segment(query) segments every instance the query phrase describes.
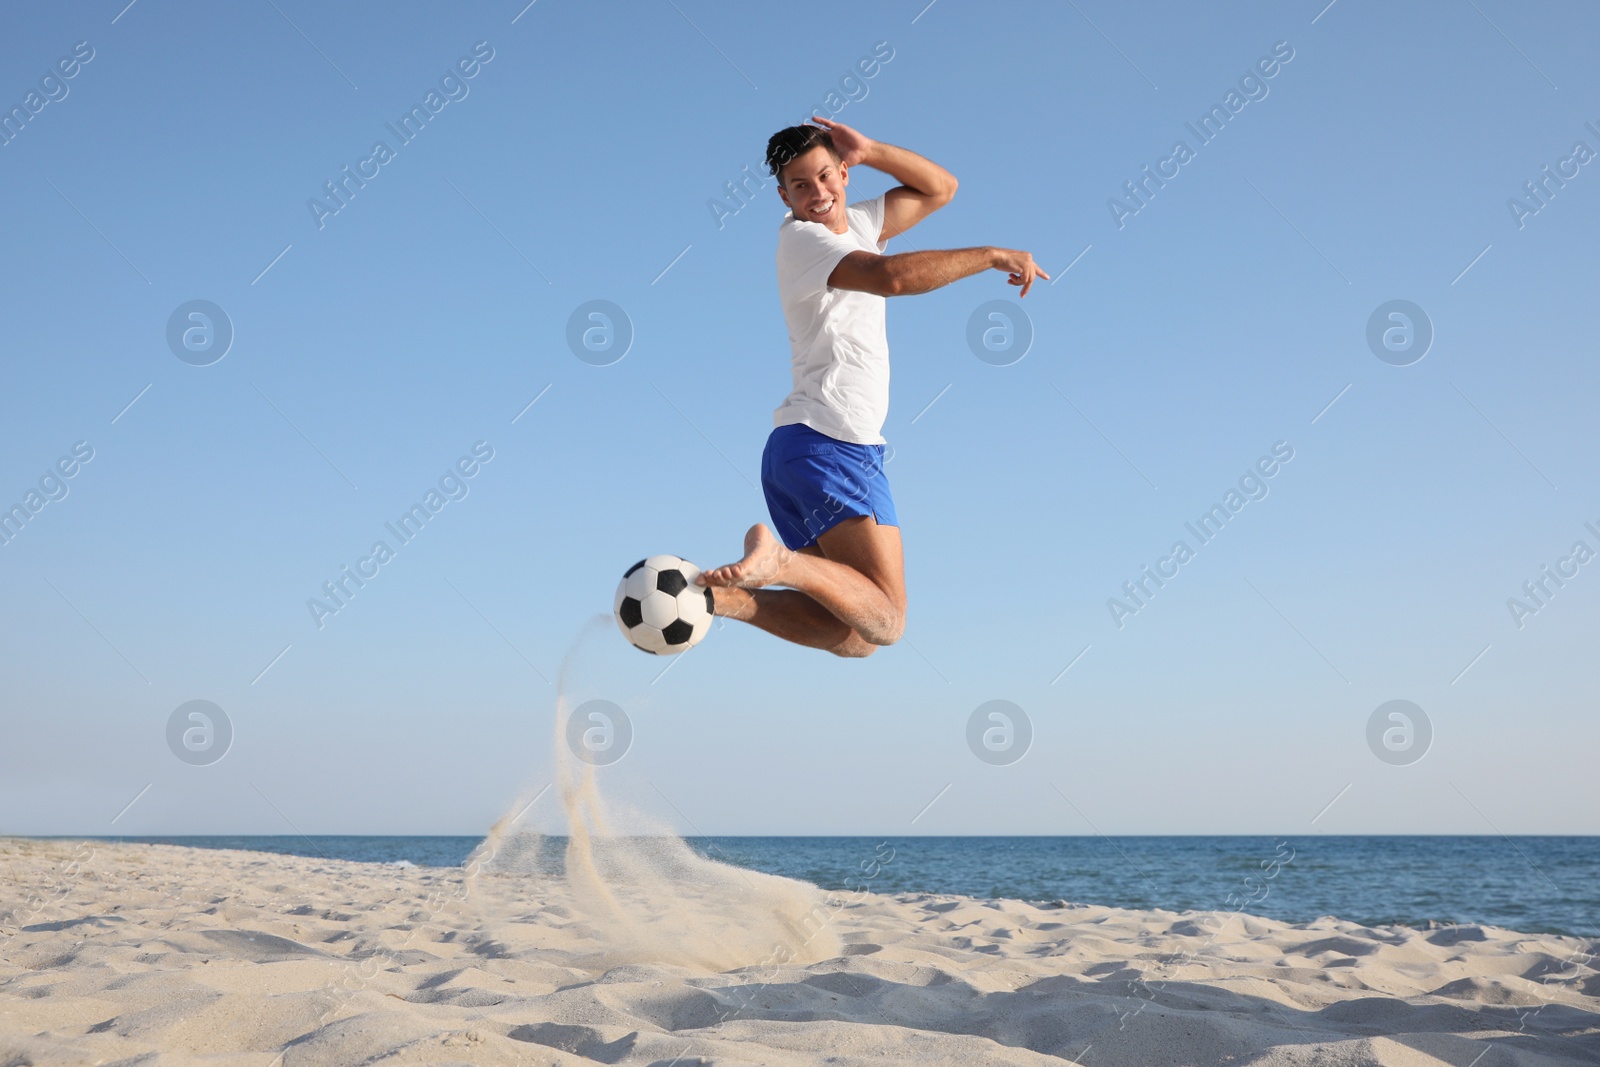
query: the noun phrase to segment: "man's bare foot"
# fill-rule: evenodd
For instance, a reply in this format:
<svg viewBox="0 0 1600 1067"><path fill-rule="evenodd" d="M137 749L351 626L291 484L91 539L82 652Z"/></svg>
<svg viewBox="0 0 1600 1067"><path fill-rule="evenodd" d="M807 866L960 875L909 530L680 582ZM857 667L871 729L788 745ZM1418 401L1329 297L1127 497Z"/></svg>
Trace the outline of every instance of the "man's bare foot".
<svg viewBox="0 0 1600 1067"><path fill-rule="evenodd" d="M702 572L696 580L698 584L715 587L760 588L779 581L785 564L794 553L781 543L765 524L759 523L750 528L745 537L745 556L740 561Z"/></svg>

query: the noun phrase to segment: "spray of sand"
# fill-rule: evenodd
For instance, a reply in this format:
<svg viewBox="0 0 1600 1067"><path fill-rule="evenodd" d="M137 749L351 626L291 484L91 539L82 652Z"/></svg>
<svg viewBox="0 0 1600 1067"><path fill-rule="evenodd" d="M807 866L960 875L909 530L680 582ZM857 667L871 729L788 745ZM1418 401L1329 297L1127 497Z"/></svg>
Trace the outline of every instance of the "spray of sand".
<svg viewBox="0 0 1600 1067"><path fill-rule="evenodd" d="M525 794L498 820L468 862L469 888L488 931L507 951L537 951L540 921L527 913L542 908L558 921L580 923L591 949L582 963L600 969L631 963L660 963L711 971L820 961L840 954L841 948L823 892L815 886L710 860L695 852L662 821L604 798L598 778L609 771L578 759L565 742L575 656L587 640L612 626L609 615L599 615L586 626L564 660L558 681L553 728L556 790L566 823L564 864L552 863L555 842L518 825L537 791Z"/></svg>

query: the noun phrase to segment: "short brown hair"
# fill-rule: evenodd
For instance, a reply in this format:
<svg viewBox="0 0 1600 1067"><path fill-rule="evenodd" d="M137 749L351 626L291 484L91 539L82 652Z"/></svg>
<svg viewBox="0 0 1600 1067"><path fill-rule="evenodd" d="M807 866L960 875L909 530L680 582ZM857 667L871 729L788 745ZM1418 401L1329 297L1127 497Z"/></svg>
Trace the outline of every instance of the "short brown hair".
<svg viewBox="0 0 1600 1067"><path fill-rule="evenodd" d="M772 176L783 184L781 173L783 167L796 158L819 145L825 148L836 162L842 162L842 158L834 146L830 132L818 126L806 124L786 128L773 135L767 144L766 163Z"/></svg>

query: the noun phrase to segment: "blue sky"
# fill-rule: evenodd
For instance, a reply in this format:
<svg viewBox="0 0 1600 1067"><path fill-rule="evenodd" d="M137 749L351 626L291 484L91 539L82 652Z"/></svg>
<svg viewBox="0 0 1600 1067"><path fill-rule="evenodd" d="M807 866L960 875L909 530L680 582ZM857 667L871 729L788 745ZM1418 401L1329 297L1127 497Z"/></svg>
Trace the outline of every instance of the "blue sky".
<svg viewBox="0 0 1600 1067"><path fill-rule="evenodd" d="M34 108L0 149L8 254L1 258L0 504L39 505L0 551L5 745L0 746L0 833L474 833L552 776L554 680L570 651L572 700L611 699L631 716L632 749L603 772L605 789L691 833L1594 833L1599 563L1572 560L1575 541L1600 551L1594 424L1600 164L1575 159L1575 142L1600 152L1594 10L1575 3L1266 4L814 4L799 25L781 8L676 0L608 12L568 2L320 7L293 0L232 5L117 0L10 12L0 42L0 105ZM763 511L759 451L790 377L772 262L782 206L770 181L740 205L724 189L758 167L768 136L823 106L866 134L926 154L961 180L957 198L888 251L990 245L1028 249L1054 277L1020 301L998 272L890 303L892 482L905 536L910 609L906 641L865 661L837 661L729 622L667 671L598 624L624 567L657 551L725 563ZM491 452L416 537L319 628L306 605L479 444ZM624 359L596 367L567 347L568 317L597 298L622 307L635 334ZM195 767L168 751L168 718L191 699L221 707L234 733L223 760ZM996 767L967 749L968 716L996 698L1024 709L1033 739L1021 760ZM967 347L968 319L992 299L1018 304L1034 335L1023 359L996 367ZM219 305L235 333L224 358L196 367L168 347L168 319L193 299ZM1397 367L1367 345L1368 318L1395 299L1421 307L1434 333L1425 357ZM1433 737L1422 759L1396 766L1368 748L1368 719L1396 698L1424 709ZM1208 544L1185 531L1277 445L1294 453ZM394 152L334 215L306 204L382 139ZM1130 617L1107 605L1186 537L1194 555ZM1182 139L1192 156L1141 206L1123 194ZM1519 620L1507 605L1546 565L1577 570ZM387 129L433 89L444 103L409 144ZM849 197L879 195L894 179L858 167ZM1187 128L1216 105L1228 118L1208 144ZM849 82L874 47L893 57Z"/></svg>

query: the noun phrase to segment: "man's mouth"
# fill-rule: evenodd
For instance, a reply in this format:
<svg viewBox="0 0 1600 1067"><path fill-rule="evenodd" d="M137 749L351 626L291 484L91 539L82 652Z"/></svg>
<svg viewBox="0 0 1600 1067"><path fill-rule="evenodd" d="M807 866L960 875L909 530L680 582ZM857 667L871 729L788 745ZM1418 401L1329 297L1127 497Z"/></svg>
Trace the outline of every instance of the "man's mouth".
<svg viewBox="0 0 1600 1067"><path fill-rule="evenodd" d="M836 199L830 199L820 206L812 208L812 214L819 216L829 213L836 203Z"/></svg>

